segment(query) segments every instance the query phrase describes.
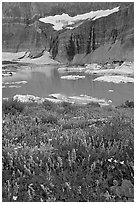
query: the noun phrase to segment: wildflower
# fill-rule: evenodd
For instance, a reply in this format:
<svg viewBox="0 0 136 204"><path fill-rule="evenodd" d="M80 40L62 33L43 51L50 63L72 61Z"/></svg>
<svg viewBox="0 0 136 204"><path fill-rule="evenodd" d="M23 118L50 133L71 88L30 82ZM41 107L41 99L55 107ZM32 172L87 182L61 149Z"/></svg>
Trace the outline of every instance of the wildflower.
<svg viewBox="0 0 136 204"><path fill-rule="evenodd" d="M68 151L68 157L69 165L71 168L71 160L70 155L70 151Z"/></svg>
<svg viewBox="0 0 136 204"><path fill-rule="evenodd" d="M104 194L104 196L108 202L111 198L111 196L107 190Z"/></svg>
<svg viewBox="0 0 136 204"><path fill-rule="evenodd" d="M112 162L113 158L111 158L107 160L110 162Z"/></svg>
<svg viewBox="0 0 136 204"><path fill-rule="evenodd" d="M71 157L72 158L72 162L75 162L76 158L76 151L73 147Z"/></svg>
<svg viewBox="0 0 136 204"><path fill-rule="evenodd" d="M62 158L58 156L58 160L61 168L63 165Z"/></svg>
<svg viewBox="0 0 136 204"><path fill-rule="evenodd" d="M71 187L69 182L65 182L65 183L69 190L71 190Z"/></svg>
<svg viewBox="0 0 136 204"><path fill-rule="evenodd" d="M17 196L13 196L13 200L17 200Z"/></svg>

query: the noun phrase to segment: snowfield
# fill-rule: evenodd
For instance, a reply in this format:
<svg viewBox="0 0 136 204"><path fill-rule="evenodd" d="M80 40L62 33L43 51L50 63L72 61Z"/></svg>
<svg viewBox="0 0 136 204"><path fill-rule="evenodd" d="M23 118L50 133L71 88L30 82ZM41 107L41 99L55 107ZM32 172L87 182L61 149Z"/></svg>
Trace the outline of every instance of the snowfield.
<svg viewBox="0 0 136 204"><path fill-rule="evenodd" d="M45 51L41 57L35 58L33 59L29 57L30 53L31 52L19 52L15 53L5 52L2 53L2 61L14 61L22 63L26 63L39 64L59 64L59 62L52 59L50 53L46 51ZM27 67L26 67L27 69L29 68Z"/></svg>
<svg viewBox="0 0 136 204"><path fill-rule="evenodd" d="M41 18L38 20L44 23L52 24L55 31L56 30L60 30L64 28L70 29L74 29L74 28L79 26L80 25L86 20L95 20L99 18L107 16L111 14L119 11L119 7L116 7L116 8L104 10L92 11L88 13L82 14L72 17L67 14L63 13L62 15L49 16L44 18Z"/></svg>
<svg viewBox="0 0 136 204"><path fill-rule="evenodd" d="M2 61L7 61L18 60L18 58L23 57L25 54L25 52L19 52L15 53L7 52L2 52Z"/></svg>

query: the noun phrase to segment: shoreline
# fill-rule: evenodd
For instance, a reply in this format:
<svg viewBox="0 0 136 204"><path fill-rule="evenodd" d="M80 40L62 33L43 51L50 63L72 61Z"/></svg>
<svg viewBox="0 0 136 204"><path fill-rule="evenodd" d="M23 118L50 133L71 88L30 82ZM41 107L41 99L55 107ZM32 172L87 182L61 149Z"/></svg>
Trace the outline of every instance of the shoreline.
<svg viewBox="0 0 136 204"><path fill-rule="evenodd" d="M61 94L49 94L48 96L44 98L42 97L31 95L15 95L12 97L10 97L2 98L3 101L7 100L8 101L12 100L15 101L25 103L33 103L42 104L44 102L48 101L55 104L63 103L67 103L71 104L85 106L83 105L91 104L95 106L97 106L103 108L103 107L115 108L122 105L123 104L127 101L130 102L134 103L133 99L132 101L127 100L122 103L119 104L115 106L116 105L113 105L111 100L110 100L99 98L92 97L87 95L73 96L69 96L69 97L65 95Z"/></svg>

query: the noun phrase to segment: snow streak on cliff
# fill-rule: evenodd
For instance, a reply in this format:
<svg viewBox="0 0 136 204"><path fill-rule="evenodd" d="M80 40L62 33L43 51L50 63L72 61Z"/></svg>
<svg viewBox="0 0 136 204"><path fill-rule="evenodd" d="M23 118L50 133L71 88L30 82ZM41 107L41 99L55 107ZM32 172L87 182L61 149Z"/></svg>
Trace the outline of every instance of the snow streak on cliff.
<svg viewBox="0 0 136 204"><path fill-rule="evenodd" d="M49 16L44 18L40 18L39 21L46 23L52 24L55 31L56 30L60 30L64 28L71 29L75 29L73 28L77 27L83 23L84 21L89 20L95 20L99 18L107 16L111 14L119 11L119 7L116 7L116 8L104 10L92 11L88 13L83 14L72 17L67 14L63 13L62 15Z"/></svg>

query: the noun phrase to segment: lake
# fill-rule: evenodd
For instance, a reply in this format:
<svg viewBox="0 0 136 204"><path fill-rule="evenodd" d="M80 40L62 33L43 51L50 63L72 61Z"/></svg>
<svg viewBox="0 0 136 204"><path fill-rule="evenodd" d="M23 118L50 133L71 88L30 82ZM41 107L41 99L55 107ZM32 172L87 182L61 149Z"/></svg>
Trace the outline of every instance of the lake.
<svg viewBox="0 0 136 204"><path fill-rule="evenodd" d="M12 97L17 94L23 94L21 95L27 94L36 96L45 97L49 96L49 94L53 94L58 93L64 94L67 96L80 96L81 94L91 96L96 98L101 99L111 100L113 105L118 105L128 100L134 101L134 83L123 83L117 84L109 82L92 81L98 76L94 75L89 75L82 73L77 73L77 75L83 75L86 77L77 80L73 80L61 79L62 74L59 73L57 68L58 68L62 65L44 65L40 66L32 65L27 65L27 67L21 65L19 70L18 68L15 75L14 73L13 76L5 77L2 78L3 83L2 96L4 98L8 97ZM74 74L76 73L69 73L69 75Z"/></svg>

